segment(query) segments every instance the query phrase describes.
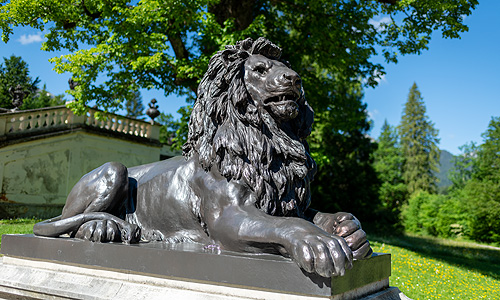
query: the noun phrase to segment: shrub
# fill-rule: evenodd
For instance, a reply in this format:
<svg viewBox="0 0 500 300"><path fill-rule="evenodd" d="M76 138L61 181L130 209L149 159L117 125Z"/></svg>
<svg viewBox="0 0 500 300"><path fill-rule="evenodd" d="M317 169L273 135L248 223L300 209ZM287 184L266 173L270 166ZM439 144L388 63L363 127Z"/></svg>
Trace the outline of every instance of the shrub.
<svg viewBox="0 0 500 300"><path fill-rule="evenodd" d="M453 237L461 236L466 232L467 226L467 210L461 199L452 195L445 195L431 194L421 191L412 195L408 200L408 204L403 207L402 216L404 228L408 232L425 234L434 236Z"/></svg>

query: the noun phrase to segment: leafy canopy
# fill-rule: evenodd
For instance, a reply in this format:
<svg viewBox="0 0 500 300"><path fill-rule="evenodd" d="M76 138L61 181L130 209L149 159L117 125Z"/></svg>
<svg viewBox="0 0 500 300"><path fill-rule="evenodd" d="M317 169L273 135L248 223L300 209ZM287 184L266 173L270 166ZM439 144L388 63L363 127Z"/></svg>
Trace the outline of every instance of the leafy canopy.
<svg viewBox="0 0 500 300"><path fill-rule="evenodd" d="M384 73L382 65L369 61L379 50L388 61L396 62L399 55L419 53L427 48L433 31L441 31L444 38L455 38L469 29L463 24L464 16L470 15L478 0L417 1L413 0L339 0L317 1L277 0L198 0L176 1L152 0L130 1L119 0L115 1L93 0L79 1L57 0L2 0L0 8L0 26L3 41L7 42L15 26L29 26L47 33L42 49L48 51L67 49L71 54L52 58L57 72L70 72L80 85L70 92L79 101L72 103L74 110L81 111L89 101L96 100L98 105L106 110L116 109L123 100L133 98L136 90L140 88L164 90L166 95L173 93L192 96L212 54L225 46L247 37L264 36L283 47L286 58L303 78L306 87L321 87L309 100L317 110L326 108L328 88L320 84L331 80L356 81L365 78L368 85L375 86L377 78Z"/></svg>

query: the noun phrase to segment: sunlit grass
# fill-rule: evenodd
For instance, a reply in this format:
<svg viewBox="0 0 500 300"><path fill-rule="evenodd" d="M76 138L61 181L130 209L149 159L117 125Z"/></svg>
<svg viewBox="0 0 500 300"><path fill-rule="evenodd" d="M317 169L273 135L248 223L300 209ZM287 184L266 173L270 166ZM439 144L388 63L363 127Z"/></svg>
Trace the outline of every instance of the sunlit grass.
<svg viewBox="0 0 500 300"><path fill-rule="evenodd" d="M432 247L431 243L426 244L427 240L423 239L417 244L418 238L408 238L399 240L392 238L391 245L376 238L371 240L374 251L379 252L390 253L392 262L392 274L390 278L390 284L399 288L404 294L413 299L500 299L500 259L500 250L490 249L485 249L481 257L473 258L458 257L465 252L473 253L479 249L472 245L467 252L467 245L462 242L455 252L450 250L454 247L447 245L442 247L438 246ZM448 256L443 255L444 247L450 248ZM403 244L403 246L396 246L392 244ZM413 245L408 243L413 240Z"/></svg>
<svg viewBox="0 0 500 300"><path fill-rule="evenodd" d="M35 223L39 221L40 220L32 219L3 219L5 220L0 220L0 247L1 245L1 236L4 234L28 234L33 233L33 227Z"/></svg>

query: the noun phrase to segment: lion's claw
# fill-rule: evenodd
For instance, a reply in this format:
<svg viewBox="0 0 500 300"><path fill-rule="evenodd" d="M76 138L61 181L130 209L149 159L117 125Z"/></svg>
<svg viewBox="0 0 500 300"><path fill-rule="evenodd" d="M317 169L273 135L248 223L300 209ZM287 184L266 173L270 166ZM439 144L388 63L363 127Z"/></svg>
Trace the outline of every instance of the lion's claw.
<svg viewBox="0 0 500 300"><path fill-rule="evenodd" d="M116 234L118 230L117 226L113 221L103 220L93 220L85 223L81 225L75 235L76 238L87 240L94 242L111 242L115 240Z"/></svg>
<svg viewBox="0 0 500 300"><path fill-rule="evenodd" d="M131 224L118 224L112 220L91 220L81 225L75 234L74 237L94 242L106 242L121 241L127 243L131 243L138 242L140 238L140 229L138 226Z"/></svg>
<svg viewBox="0 0 500 300"><path fill-rule="evenodd" d="M367 242L367 239L366 234L362 229L358 229L347 237L343 237L348 245L353 251L359 248L363 243Z"/></svg>
<svg viewBox="0 0 500 300"><path fill-rule="evenodd" d="M295 243L289 247L292 248L287 251L304 271L311 273L316 273L324 277L338 276L344 275L346 269L352 268L352 253L345 241L341 238L323 233L311 234L313 233L304 233L303 236L298 236L294 237Z"/></svg>
<svg viewBox="0 0 500 300"><path fill-rule="evenodd" d="M358 223L353 220L346 220L341 223L334 228L333 233L337 235L342 237L346 237L352 234L356 231L361 229Z"/></svg>
<svg viewBox="0 0 500 300"><path fill-rule="evenodd" d="M365 243L361 245L358 249L353 251L353 258L358 260L363 259L370 257L373 252L373 250L371 249L369 241L366 241Z"/></svg>
<svg viewBox="0 0 500 300"><path fill-rule="evenodd" d="M318 212L314 218L313 222L318 226L327 232L345 239L349 247L353 252L353 257L357 259L367 258L372 252L370 245L367 239L366 234L361 228L360 222L352 214L343 212L332 214Z"/></svg>

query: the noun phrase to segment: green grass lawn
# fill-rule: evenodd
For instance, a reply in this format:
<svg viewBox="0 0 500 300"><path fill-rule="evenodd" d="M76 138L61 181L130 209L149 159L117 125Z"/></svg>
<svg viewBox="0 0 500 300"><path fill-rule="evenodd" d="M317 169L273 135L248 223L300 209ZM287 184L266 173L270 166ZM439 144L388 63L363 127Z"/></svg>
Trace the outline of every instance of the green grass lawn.
<svg viewBox="0 0 500 300"><path fill-rule="evenodd" d="M6 234L29 234L33 233L33 225L40 220L32 219L15 219L9 220L11 219L3 219L5 220L0 220L0 247L1 245L1 235Z"/></svg>
<svg viewBox="0 0 500 300"><path fill-rule="evenodd" d="M392 274L390 278L390 284L397 287L406 295L414 300L429 299L500 299L500 249L493 247L466 242L414 236L390 237L369 236L375 252L391 253L392 261ZM18 233L23 234L32 233L33 225L39 220L25 219L17 219L15 220L0 220L0 235Z"/></svg>
<svg viewBox="0 0 500 300"><path fill-rule="evenodd" d="M392 274L390 278L390 284L399 288L404 294L413 299L500 299L500 249L466 242L413 236L405 236L389 238L370 237L373 248L375 252L391 253L392 263Z"/></svg>

